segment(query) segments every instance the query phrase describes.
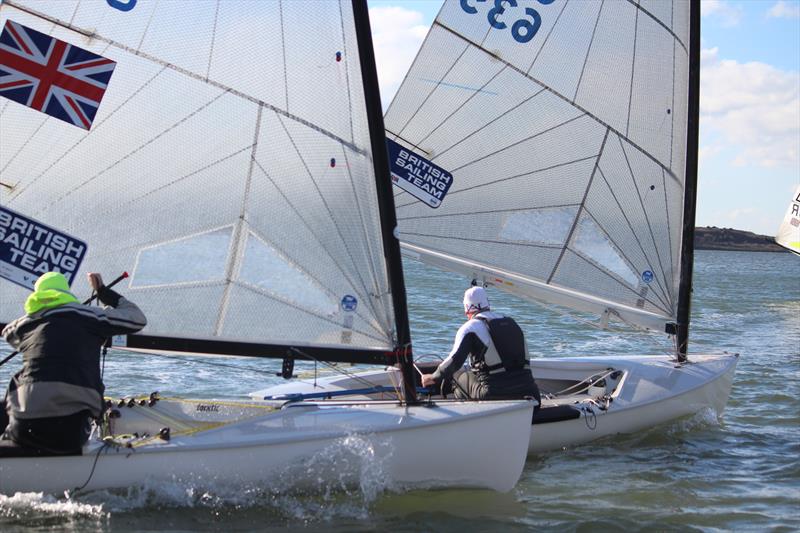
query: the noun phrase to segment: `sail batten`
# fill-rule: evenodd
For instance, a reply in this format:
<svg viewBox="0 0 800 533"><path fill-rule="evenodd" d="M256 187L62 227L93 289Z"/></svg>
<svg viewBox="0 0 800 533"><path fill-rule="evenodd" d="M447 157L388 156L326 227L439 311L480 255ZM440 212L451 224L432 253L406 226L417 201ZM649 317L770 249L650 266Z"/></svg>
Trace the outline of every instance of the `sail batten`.
<svg viewBox="0 0 800 533"><path fill-rule="evenodd" d="M396 195L403 244L419 248L419 258L471 276L477 271L505 279L510 276L528 289L508 289L527 297L609 316L618 315L631 324L661 332L675 319L677 310L687 114L689 2L567 2L557 1L528 6L504 3L501 9L478 2L446 1L387 112L385 121L390 138L453 174L446 198L433 210L407 193Z"/></svg>

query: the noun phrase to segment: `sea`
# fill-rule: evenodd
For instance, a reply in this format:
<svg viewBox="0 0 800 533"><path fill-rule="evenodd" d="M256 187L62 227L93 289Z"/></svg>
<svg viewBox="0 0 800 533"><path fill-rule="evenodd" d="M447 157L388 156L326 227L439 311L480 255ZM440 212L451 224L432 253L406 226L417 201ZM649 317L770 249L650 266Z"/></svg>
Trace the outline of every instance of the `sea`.
<svg viewBox="0 0 800 533"><path fill-rule="evenodd" d="M633 435L621 435L529 458L518 485L507 494L484 490L401 490L369 463L374 460L367 451L348 450L362 465L360 483L355 487L323 486L309 492L269 485L243 488L147 484L119 491L100 491L59 497L30 492L0 497L0 532L55 531L164 532L193 531L390 531L394 532L657 531L800 531L800 262L800 258L787 253L697 251L689 353L739 352L740 359L726 411L721 417L705 412ZM130 354L111 351L106 359L104 377L109 393L120 396L158 391L163 395L235 397L281 382L278 360ZM671 353L672 341L665 336L593 329L577 319L490 289L493 308L514 316L523 327L533 357L657 353ZM404 263L413 339L417 356L444 356L448 351L463 317L460 303L466 280L414 262ZM5 384L20 362L0 366L0 381ZM486 462L504 451L500 442L486 454ZM419 442L420 454L437 442ZM0 357L11 353L8 345L0 343ZM298 373L309 372L313 367L298 364Z"/></svg>

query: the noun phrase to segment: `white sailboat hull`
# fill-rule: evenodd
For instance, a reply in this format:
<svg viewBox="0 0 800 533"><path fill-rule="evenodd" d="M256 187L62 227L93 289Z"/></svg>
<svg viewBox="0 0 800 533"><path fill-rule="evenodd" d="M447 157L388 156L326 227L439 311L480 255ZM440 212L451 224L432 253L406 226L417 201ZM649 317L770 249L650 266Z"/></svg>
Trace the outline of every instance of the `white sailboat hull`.
<svg viewBox="0 0 800 533"><path fill-rule="evenodd" d="M388 487L474 487L508 491L516 484L524 466L529 437L528 425L534 408L531 401L492 403L438 402L434 404L408 407L392 402L309 404L285 407L272 413L251 416L258 403L240 404L244 420L165 440L156 439L136 448L105 447L98 441L90 441L81 457L0 458L0 494L35 491L58 494L82 486L87 490L123 488L147 482L176 482L194 487L219 486L253 486L266 489L313 488L327 483L357 485L365 471L376 473ZM132 408L121 407L120 431L124 430L126 418L130 418L129 429L146 422L132 414L137 410L156 423L148 407L138 405ZM494 448L501 441L504 454L491 462L485 461L485 450ZM159 417L169 416L170 400L162 400ZM227 405L223 402L194 400L196 406Z"/></svg>
<svg viewBox="0 0 800 533"><path fill-rule="evenodd" d="M671 356L568 357L531 360L532 371L543 393L542 408L534 414L529 449L530 455L582 444L615 434L639 432L707 409L719 416L725 409L739 355L720 355L692 355L690 363L678 366ZM316 380L318 385L290 383L253 393L257 397L294 393L334 392L354 388L364 388L364 379L378 385L391 385L393 371L371 371L358 374L358 380L340 376ZM569 394L551 397L547 394L583 381L592 375L607 380L603 386L594 385L584 392L578 387ZM560 408L563 413L552 416L553 408ZM618 372L615 379L609 375Z"/></svg>

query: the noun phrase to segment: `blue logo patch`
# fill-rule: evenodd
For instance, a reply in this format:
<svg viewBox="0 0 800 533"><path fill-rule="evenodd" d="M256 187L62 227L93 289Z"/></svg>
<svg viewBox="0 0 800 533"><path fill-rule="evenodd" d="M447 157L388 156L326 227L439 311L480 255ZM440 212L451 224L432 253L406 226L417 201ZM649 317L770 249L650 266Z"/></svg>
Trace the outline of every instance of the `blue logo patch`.
<svg viewBox="0 0 800 533"><path fill-rule="evenodd" d="M641 278L643 282L649 284L653 281L654 277L653 271L647 270L643 272L642 273Z"/></svg>
<svg viewBox="0 0 800 533"><path fill-rule="evenodd" d="M350 295L345 295L341 301L341 306L344 311L349 312L354 312L356 309L358 304L357 300L354 296Z"/></svg>

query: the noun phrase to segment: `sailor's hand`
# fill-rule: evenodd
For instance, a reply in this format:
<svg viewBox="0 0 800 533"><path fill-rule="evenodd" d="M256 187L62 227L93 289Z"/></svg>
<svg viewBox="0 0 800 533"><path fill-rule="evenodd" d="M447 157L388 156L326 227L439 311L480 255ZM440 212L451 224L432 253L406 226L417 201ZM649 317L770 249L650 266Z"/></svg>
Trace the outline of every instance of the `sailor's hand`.
<svg viewBox="0 0 800 533"><path fill-rule="evenodd" d="M92 289L96 292L103 286L103 281L100 273L87 273L87 277L90 285Z"/></svg>
<svg viewBox="0 0 800 533"><path fill-rule="evenodd" d="M423 374L421 377L421 382L423 387L427 387L432 386L436 384L436 381L432 374Z"/></svg>

